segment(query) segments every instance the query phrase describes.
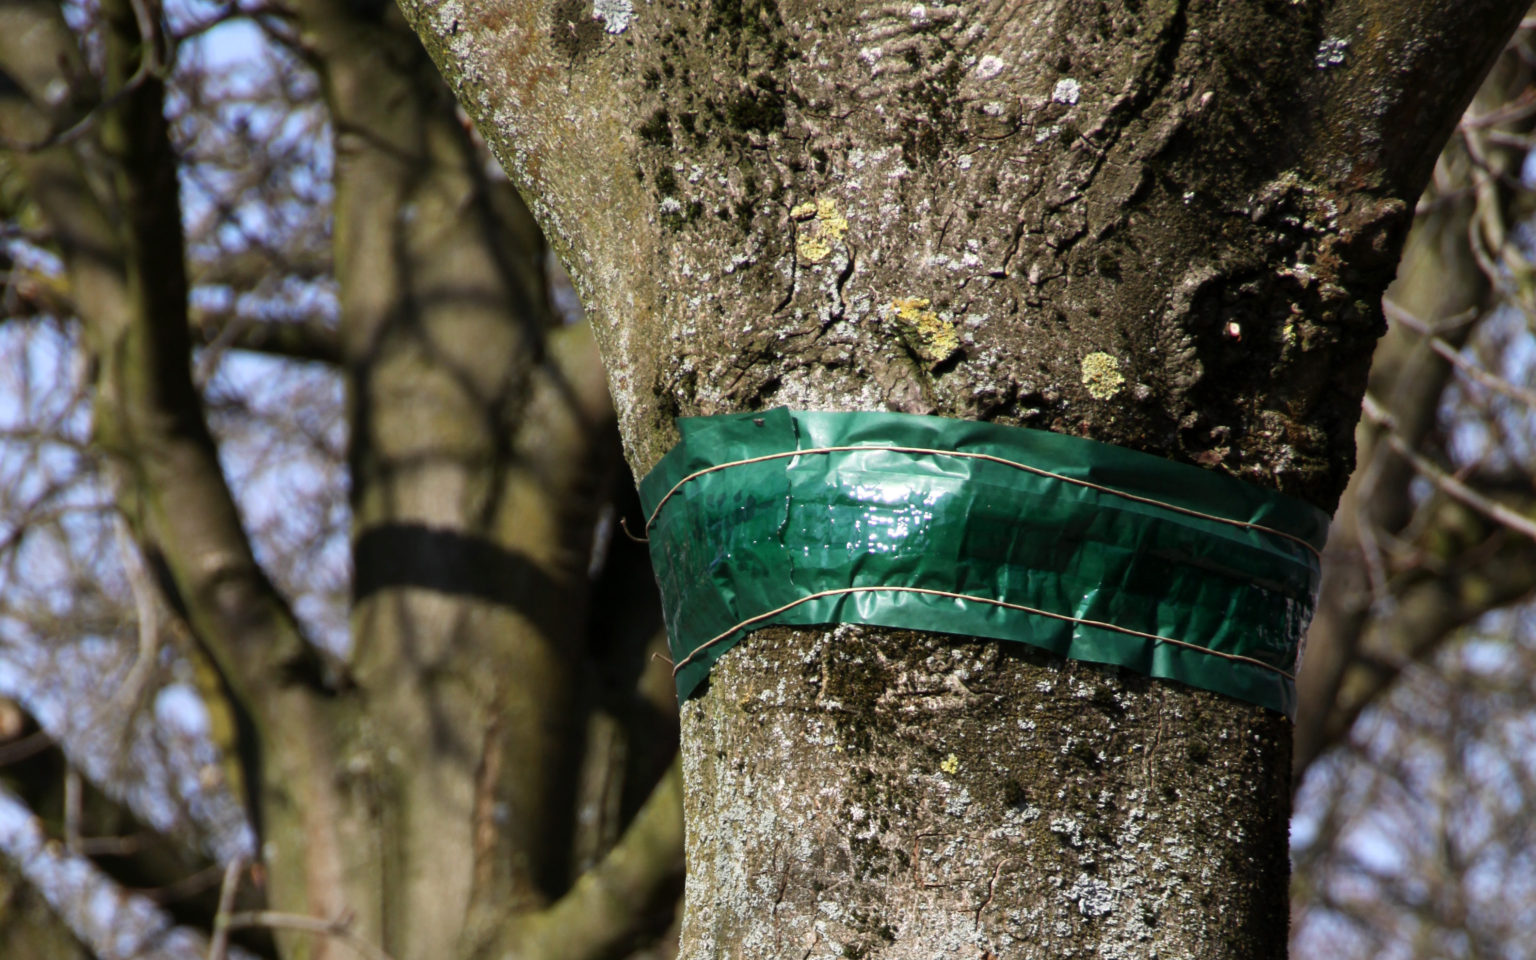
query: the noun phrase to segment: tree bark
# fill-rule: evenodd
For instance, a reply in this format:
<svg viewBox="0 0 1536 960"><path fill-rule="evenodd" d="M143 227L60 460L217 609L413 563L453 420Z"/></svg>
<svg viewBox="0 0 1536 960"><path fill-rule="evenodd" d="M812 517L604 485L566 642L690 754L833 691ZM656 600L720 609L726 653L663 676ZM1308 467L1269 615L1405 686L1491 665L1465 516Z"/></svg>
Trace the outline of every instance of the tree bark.
<svg viewBox="0 0 1536 960"><path fill-rule="evenodd" d="M406 14L564 258L595 322L631 465L640 476L675 442L674 417L773 407L920 412L1033 426L1108 441L1229 473L1333 509L1353 462L1352 434L1387 286L1413 205L1442 141L1526 6L1523 2L1146 3L812 4L751 0L652 3L404 0ZM683 715L689 881L684 957L1015 955L1278 957L1285 953L1288 725L1263 710L1197 691L960 639L845 628L762 631L730 653Z"/></svg>

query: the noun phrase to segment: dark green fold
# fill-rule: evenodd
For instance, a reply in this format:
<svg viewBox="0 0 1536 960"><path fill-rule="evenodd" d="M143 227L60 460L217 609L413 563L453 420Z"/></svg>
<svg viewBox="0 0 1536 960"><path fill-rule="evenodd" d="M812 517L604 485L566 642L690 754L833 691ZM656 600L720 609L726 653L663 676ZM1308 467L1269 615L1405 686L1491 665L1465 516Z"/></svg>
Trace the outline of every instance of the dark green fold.
<svg viewBox="0 0 1536 960"><path fill-rule="evenodd" d="M639 484L651 542L681 699L699 687L714 661L750 630L771 624L859 623L1023 642L1077 659L1112 664L1241 698L1294 716L1296 654L1315 602L1328 517L1308 504L1220 474L1094 441L993 424L890 413L817 413L782 410L679 420L682 439ZM870 449L788 456L691 475L724 464L814 447L911 447L994 457L1059 475L1047 476L973 457ZM701 651L700 646L754 618L826 590L903 587L819 597L753 623ZM1194 647L989 604L988 599L1161 637ZM934 596L913 589L962 594L979 600Z"/></svg>

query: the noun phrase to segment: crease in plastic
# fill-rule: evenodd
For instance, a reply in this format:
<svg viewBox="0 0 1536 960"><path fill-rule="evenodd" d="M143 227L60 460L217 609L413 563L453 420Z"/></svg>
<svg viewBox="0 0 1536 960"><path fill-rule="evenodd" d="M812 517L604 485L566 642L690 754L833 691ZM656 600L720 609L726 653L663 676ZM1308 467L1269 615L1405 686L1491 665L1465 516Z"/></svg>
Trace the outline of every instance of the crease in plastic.
<svg viewBox="0 0 1536 960"><path fill-rule="evenodd" d="M681 440L639 484L659 583L680 700L694 693L718 658L751 630L742 629L703 650L698 648L755 616L796 604L751 626L859 623L1027 643L1075 659L1110 664L1240 698L1294 716L1296 655L1315 603L1328 516L1306 503L1224 475L1095 441L1001 425L892 413L826 413L777 410L678 420ZM983 459L873 449L788 456L714 470L678 484L696 471L772 454L845 446L910 447L995 457L1159 502L1146 503ZM1178 640L1201 650L965 599L886 590L798 600L821 591L879 586L936 590L1011 603ZM1285 535L1238 526L1222 520L1262 525ZM1256 661L1226 659L1206 649Z"/></svg>

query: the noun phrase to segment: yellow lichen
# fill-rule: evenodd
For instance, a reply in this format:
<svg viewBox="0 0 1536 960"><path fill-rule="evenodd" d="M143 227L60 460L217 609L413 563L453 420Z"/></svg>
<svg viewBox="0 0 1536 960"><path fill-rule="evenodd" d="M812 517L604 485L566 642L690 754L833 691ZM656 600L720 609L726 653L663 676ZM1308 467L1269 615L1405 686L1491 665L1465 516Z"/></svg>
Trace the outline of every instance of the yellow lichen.
<svg viewBox="0 0 1536 960"><path fill-rule="evenodd" d="M895 298L891 305L898 321L915 327L924 317L936 317L929 309L931 302L928 298Z"/></svg>
<svg viewBox="0 0 1536 960"><path fill-rule="evenodd" d="M949 753L940 764L940 768L944 773L952 775L956 773L959 769L960 765L958 758L955 753Z"/></svg>
<svg viewBox="0 0 1536 960"><path fill-rule="evenodd" d="M930 309L930 300L926 298L896 298L891 303L891 309L898 325L906 336L908 344L919 357L932 365L936 365L950 358L960 349L960 341L955 325Z"/></svg>
<svg viewBox="0 0 1536 960"><path fill-rule="evenodd" d="M832 252L832 246L819 233L799 236L797 243L797 251L801 259L806 262L815 263L826 259Z"/></svg>
<svg viewBox="0 0 1536 960"><path fill-rule="evenodd" d="M1120 362L1114 356L1103 352L1093 352L1083 358L1081 367L1082 373L1081 379L1092 398L1105 401L1115 396L1122 389L1126 379L1119 371Z"/></svg>
<svg viewBox="0 0 1536 960"><path fill-rule="evenodd" d="M836 243L840 242L849 230L848 220L838 212L835 200L826 198L799 204L790 210L790 216L797 221L809 221L799 229L796 246L799 257L805 262L817 263L830 256Z"/></svg>

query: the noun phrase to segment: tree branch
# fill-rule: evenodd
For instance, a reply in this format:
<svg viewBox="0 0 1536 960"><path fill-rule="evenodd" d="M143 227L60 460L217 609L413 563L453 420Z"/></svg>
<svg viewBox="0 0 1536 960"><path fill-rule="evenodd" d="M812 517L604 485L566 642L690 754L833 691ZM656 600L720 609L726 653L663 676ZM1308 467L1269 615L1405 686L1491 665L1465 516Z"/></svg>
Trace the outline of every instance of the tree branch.
<svg viewBox="0 0 1536 960"><path fill-rule="evenodd" d="M1359 465L1341 502L1327 548L1324 583L1298 681L1302 707L1298 714L1293 764L1299 776L1333 738L1332 712L1377 608L1379 584L1366 584L1361 576L1371 567L1359 561L1379 549L1375 542L1400 536L1414 512L1409 486L1417 472L1409 459L1398 455L1395 446L1418 451L1437 429L1441 399L1457 367L1451 359L1496 301L1495 278L1480 266L1468 242L1505 215L1487 215L1486 210L1516 204L1517 194L1501 176L1481 184L1470 153L1476 149L1484 167L1503 174L1520 169L1525 149L1481 143L1499 132L1526 133L1534 122L1530 114L1499 109L1531 84L1531 67L1519 50L1529 39L1516 36L1478 94L1470 112L1484 118L1501 117L1505 126L1477 122L1442 153L1433 186L1425 193L1394 284L1383 301L1391 326L1375 349L1369 384L1377 418L1367 417L1358 432ZM1391 430L1378 421L1390 418Z"/></svg>
<svg viewBox="0 0 1536 960"><path fill-rule="evenodd" d="M341 363L341 337L334 324L321 317L307 316L279 320L244 317L233 311L194 310L192 320L197 341L205 348L214 350L233 349L250 351L289 359L336 365Z"/></svg>
<svg viewBox="0 0 1536 960"><path fill-rule="evenodd" d="M60 845L49 840L36 817L8 791L0 787L0 853L16 864L24 878L43 896L64 924L92 951L97 960L205 960L207 946L202 936L184 927L176 927L165 912L145 898L125 891L89 860L66 853ZM232 960L252 960L246 951L230 950ZM117 908L108 912L99 908L102 902L113 902Z"/></svg>
<svg viewBox="0 0 1536 960"><path fill-rule="evenodd" d="M345 917L334 920L270 911L256 911L231 914L228 918L229 929L265 928L293 930L336 939L345 944L367 960L391 960L389 955L352 931L350 923Z"/></svg>
<svg viewBox="0 0 1536 960"><path fill-rule="evenodd" d="M1420 475L1429 480L1445 494L1483 514L1490 519L1526 537L1536 540L1536 521L1482 494L1456 478L1413 449L1393 430L1390 416L1368 395L1364 409L1367 417L1374 423L1388 428L1386 440L1396 453L1408 461Z"/></svg>
<svg viewBox="0 0 1536 960"><path fill-rule="evenodd" d="M1303 79L1304 97L1313 103L1311 147L1307 164L1333 180L1373 180L1384 193L1413 199L1422 191L1441 148L1503 46L1529 8L1528 0L1350 0L1329 6L1315 65Z"/></svg>
<svg viewBox="0 0 1536 960"><path fill-rule="evenodd" d="M595 867L582 875L566 894L543 911L504 918L499 929L480 939L487 945L471 953L478 957L516 958L520 960L600 960L623 955L636 938L655 925L658 908L674 901L683 875L683 835L681 765L675 760L619 841Z"/></svg>

